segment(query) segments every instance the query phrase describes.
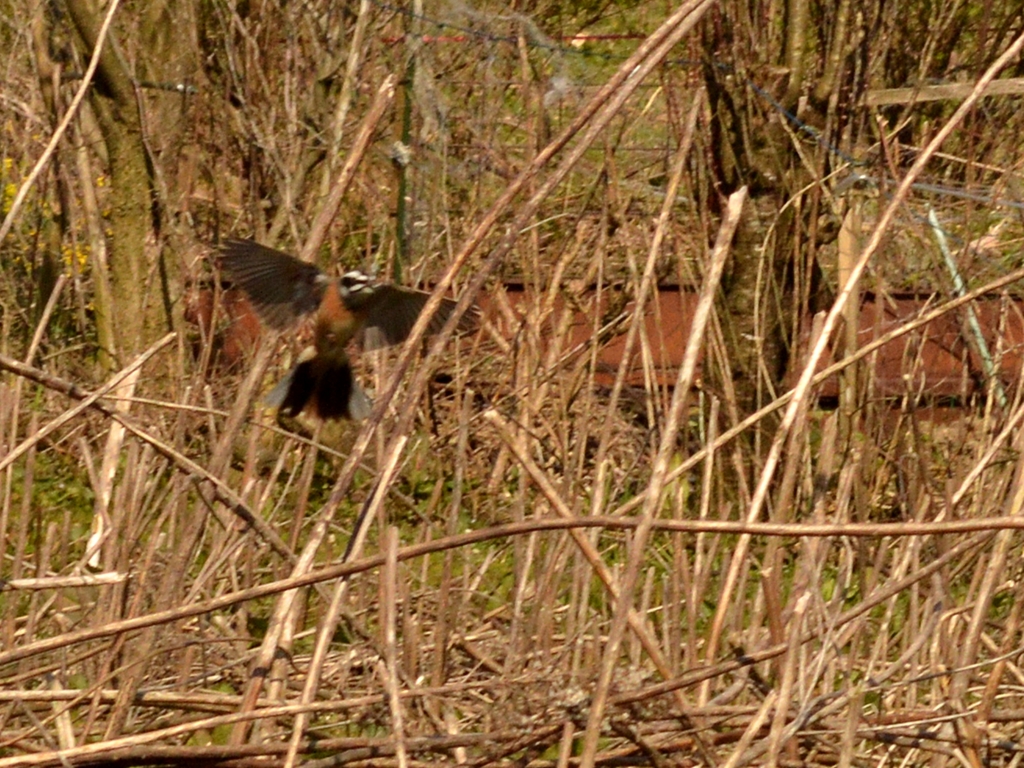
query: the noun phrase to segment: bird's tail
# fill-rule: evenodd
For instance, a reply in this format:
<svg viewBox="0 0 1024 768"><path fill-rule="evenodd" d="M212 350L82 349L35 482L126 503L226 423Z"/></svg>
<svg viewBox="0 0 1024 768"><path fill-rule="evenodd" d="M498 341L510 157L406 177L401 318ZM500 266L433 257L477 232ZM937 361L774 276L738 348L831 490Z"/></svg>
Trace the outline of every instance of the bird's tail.
<svg viewBox="0 0 1024 768"><path fill-rule="evenodd" d="M372 408L372 402L355 379L351 366L347 360L332 360L313 354L302 358L265 398L266 405L278 408L283 415L293 418L309 407L320 419L337 419L346 418L358 421L367 418Z"/></svg>

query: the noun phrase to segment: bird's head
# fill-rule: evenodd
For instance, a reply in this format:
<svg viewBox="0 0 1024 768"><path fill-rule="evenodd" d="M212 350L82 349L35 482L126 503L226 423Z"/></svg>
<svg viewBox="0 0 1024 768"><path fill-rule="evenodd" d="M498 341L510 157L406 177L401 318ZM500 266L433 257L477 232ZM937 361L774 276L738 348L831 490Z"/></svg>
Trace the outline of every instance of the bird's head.
<svg viewBox="0 0 1024 768"><path fill-rule="evenodd" d="M374 278L359 271L348 271L338 279L338 290L342 300L348 307L358 307L373 295L375 284Z"/></svg>

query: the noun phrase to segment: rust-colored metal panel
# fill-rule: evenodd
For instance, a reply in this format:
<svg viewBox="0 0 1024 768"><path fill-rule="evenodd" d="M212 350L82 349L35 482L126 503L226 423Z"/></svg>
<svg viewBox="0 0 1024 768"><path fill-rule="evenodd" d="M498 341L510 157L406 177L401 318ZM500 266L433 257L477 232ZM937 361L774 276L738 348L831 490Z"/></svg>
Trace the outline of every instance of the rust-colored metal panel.
<svg viewBox="0 0 1024 768"><path fill-rule="evenodd" d="M967 310L963 307L881 347L863 364L871 367L873 396L886 397L916 394L942 398L962 398L984 392L988 386L981 357L969 331ZM645 310L644 327L658 384L673 384L681 364L698 294L675 286L661 287ZM1024 301L998 296L974 302L979 324L1004 386L1016 385L1024 367ZM869 296L862 302L858 337L862 346L937 305L939 299L909 295L883 297ZM228 291L225 296L225 309L233 322L216 338L228 363L237 360L245 349L251 348L258 332L258 322L243 300ZM515 322L524 322L537 296L519 286L507 286L505 295L515 321L509 322L486 296L481 299L482 312L511 340L523 330ZM625 332L607 341L598 352L597 382L610 386L623 362ZM563 352L589 341L595 325L595 314L575 310ZM193 320L207 329L213 328L211 296L201 296ZM627 371L627 383L641 387L645 381L638 345ZM566 312L567 302L561 294L555 298L547 323L556 323ZM839 395L838 377L832 377L819 387L818 397L833 398ZM793 386L800 371L799 359L793 360L784 385ZM811 321L807 321L799 343L800 358L807 352ZM836 358L831 348L819 363L818 371L831 364ZM604 313L615 297L612 289L598 311ZM584 294L576 305L589 307L591 300ZM551 335L554 325L537 332ZM630 312L633 306L627 303L621 311Z"/></svg>
<svg viewBox="0 0 1024 768"><path fill-rule="evenodd" d="M988 386L981 354L968 325L968 311L966 307L942 316L923 327L884 345L865 362L872 374L873 394L882 397L918 394L934 397L961 398L984 392ZM1024 338L1024 316L1020 300L995 297L973 303L981 332L1003 385L1013 385L1020 379ZM938 299L903 295L885 298L869 297L862 302L857 340L863 346L927 311L938 303ZM819 397L834 397L838 395L838 380L833 376L821 386ZM792 364L786 384L792 385L799 374L799 367ZM830 354L818 366L819 371L833 362L834 357ZM800 348L806 349L810 331L805 329Z"/></svg>
<svg viewBox="0 0 1024 768"><path fill-rule="evenodd" d="M660 384L673 384L676 378L676 371L681 364L690 326L697 301L697 295L690 291L667 288L658 291L655 301L648 302L644 318L644 330L651 352L655 374ZM603 318L618 298L614 289L608 289L608 298L601 301L597 309L589 313L578 311L573 314L565 351L586 345L593 335L596 317ZM618 333L598 350L596 380L601 385L612 385L623 360L629 318ZM529 308L536 300L535 295L517 286L506 286L506 297L517 318L524 322L529 313ZM643 385L644 379L639 342L634 348L634 352L627 375L627 384ZM547 322L553 325L540 332L551 335L566 310L567 303L562 295L555 297ZM492 302L483 296L481 306L485 316L495 320L498 314L491 306ZM578 305L585 306L593 305L593 296L579 296ZM620 311L628 315L636 305L627 302ZM504 334L513 336L517 330L499 325Z"/></svg>

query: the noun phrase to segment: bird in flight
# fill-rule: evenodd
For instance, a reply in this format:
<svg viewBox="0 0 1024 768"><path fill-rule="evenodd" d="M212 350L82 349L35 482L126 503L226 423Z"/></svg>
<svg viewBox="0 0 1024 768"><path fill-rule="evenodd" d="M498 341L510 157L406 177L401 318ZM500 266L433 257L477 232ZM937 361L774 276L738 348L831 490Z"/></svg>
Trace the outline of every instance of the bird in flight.
<svg viewBox="0 0 1024 768"><path fill-rule="evenodd" d="M291 418L308 409L323 420L345 418L360 420L368 416L373 404L356 380L345 347L360 332L364 349L375 349L405 341L430 295L426 292L380 283L359 271L351 271L333 279L316 266L250 240L230 239L220 245L220 265L233 284L243 290L262 321L275 330L285 330L314 313L313 347L304 351L291 371L268 395L265 402ZM439 332L456 307L456 302L445 298L428 327L428 333ZM476 313L467 313L460 321L459 330L468 331L475 327Z"/></svg>

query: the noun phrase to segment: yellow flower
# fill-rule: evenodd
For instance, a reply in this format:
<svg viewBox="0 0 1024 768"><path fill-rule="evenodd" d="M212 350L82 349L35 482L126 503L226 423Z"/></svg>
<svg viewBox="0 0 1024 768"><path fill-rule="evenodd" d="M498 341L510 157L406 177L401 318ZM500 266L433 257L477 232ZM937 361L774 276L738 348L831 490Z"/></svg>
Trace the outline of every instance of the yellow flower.
<svg viewBox="0 0 1024 768"><path fill-rule="evenodd" d="M65 266L69 268L75 263L80 272L85 270L88 264L88 259L89 251L88 246L80 245L77 250L66 244L62 249L62 260Z"/></svg>
<svg viewBox="0 0 1024 768"><path fill-rule="evenodd" d="M12 182L8 182L3 188L2 198L0 198L0 207L5 215L9 212L13 204L13 201L17 194L18 188L16 184Z"/></svg>

